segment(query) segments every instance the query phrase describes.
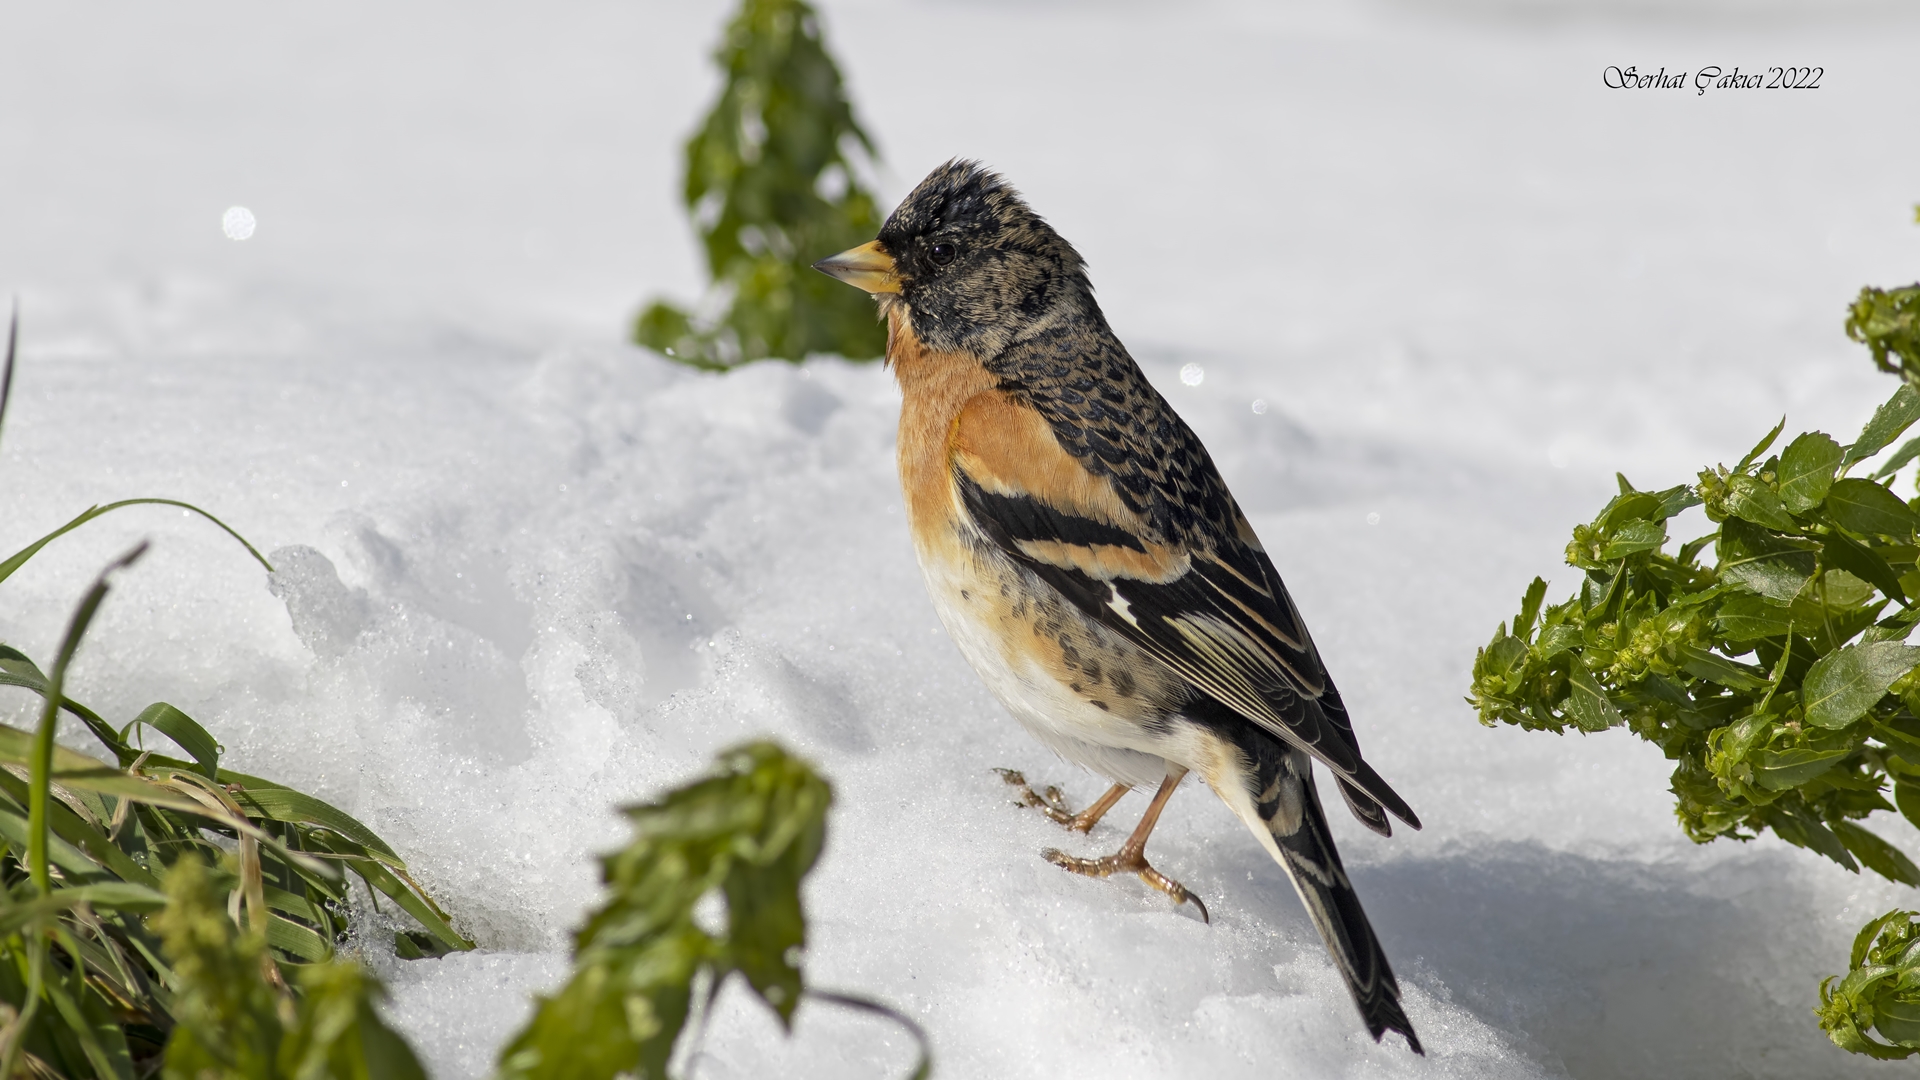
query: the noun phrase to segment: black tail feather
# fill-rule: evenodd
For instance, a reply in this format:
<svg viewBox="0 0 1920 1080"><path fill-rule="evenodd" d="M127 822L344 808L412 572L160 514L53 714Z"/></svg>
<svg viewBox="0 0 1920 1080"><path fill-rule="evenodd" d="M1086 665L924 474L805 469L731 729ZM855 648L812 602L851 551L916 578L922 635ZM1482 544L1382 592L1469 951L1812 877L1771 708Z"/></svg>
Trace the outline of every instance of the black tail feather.
<svg viewBox="0 0 1920 1080"><path fill-rule="evenodd" d="M1390 837L1392 833L1391 821L1379 802L1344 779L1339 781L1340 792L1353 815L1372 831L1380 835Z"/></svg>
<svg viewBox="0 0 1920 1080"><path fill-rule="evenodd" d="M1259 804L1282 855L1285 868L1346 983L1371 1035L1378 1042L1388 1030L1402 1034L1415 1054L1425 1054L1401 1003L1400 991L1383 950L1346 875L1314 787L1310 758L1300 751L1289 752L1279 783L1299 785L1296 798L1279 798ZM1349 793L1347 802L1364 821L1368 820Z"/></svg>

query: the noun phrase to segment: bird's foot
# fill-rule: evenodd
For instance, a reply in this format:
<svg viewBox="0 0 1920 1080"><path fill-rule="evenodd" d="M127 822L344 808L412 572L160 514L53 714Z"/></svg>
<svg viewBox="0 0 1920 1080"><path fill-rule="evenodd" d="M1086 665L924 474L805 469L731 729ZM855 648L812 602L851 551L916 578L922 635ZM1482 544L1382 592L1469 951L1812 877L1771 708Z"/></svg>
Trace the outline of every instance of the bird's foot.
<svg viewBox="0 0 1920 1080"><path fill-rule="evenodd" d="M1086 834L1129 789L1123 785L1116 785L1092 805L1076 814L1068 808L1059 787L1051 785L1037 792L1020 771L996 767L995 771L1009 785L1015 787L1018 798L1017 805L1038 809L1051 820L1072 831Z"/></svg>
<svg viewBox="0 0 1920 1080"><path fill-rule="evenodd" d="M1060 788L1052 785L1037 791L1020 771L998 767L995 771L1009 785L1016 789L1017 805L1038 809L1050 819L1071 828L1075 815L1065 804Z"/></svg>
<svg viewBox="0 0 1920 1080"><path fill-rule="evenodd" d="M1060 789L1050 784L1040 792L1035 792L1025 777L1013 769L994 769L997 774L1020 792L1020 801L1013 804L1036 809L1053 821L1068 827L1071 832L1089 832L1129 789L1125 784L1115 784L1086 809L1077 813L1068 810L1068 801L1060 796Z"/></svg>
<svg viewBox="0 0 1920 1080"><path fill-rule="evenodd" d="M1168 895L1177 905L1190 901L1198 908L1204 922L1210 923L1210 916L1204 902L1184 886L1153 868L1145 859L1143 851L1125 844L1117 854L1092 859L1075 857L1055 849L1042 851L1042 857L1057 866L1074 873L1103 879L1117 873L1135 873L1146 884Z"/></svg>

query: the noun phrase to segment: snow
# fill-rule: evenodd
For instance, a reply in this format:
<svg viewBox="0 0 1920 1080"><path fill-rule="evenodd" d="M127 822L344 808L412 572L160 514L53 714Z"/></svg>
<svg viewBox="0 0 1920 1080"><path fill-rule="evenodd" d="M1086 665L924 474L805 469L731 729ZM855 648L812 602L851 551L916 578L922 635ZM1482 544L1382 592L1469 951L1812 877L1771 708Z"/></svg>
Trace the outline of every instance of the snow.
<svg viewBox="0 0 1920 1080"><path fill-rule="evenodd" d="M829 850L809 886L812 979L893 1002L929 1028L941 1076L1846 1076L1874 1070L1828 1045L1809 1010L1861 922L1913 895L1773 841L1693 847L1674 828L1659 754L1621 734L1563 738L1478 727L1462 698L1472 657L1536 572L1566 589L1565 534L1608 496L1616 467L1648 487L1739 456L1776 417L1848 436L1891 386L1838 331L1854 289L1920 276L1920 145L1900 137L1920 25L1892 6L1495 0L1180 5L831 0L825 18L865 118L885 150L884 199L955 153L1000 167L1087 256L1114 326L1206 442L1273 552L1352 706L1370 758L1428 824L1384 841L1338 816L1335 827L1431 1056L1368 1041L1290 888L1223 808L1197 787L1177 797L1150 850L1209 902L1211 928L1134 883L1073 879L1037 859L1040 847L1110 850L1142 798L1083 841L1011 805L991 766L1015 766L1085 802L1104 786L1034 746L991 700L934 622L904 533L890 451L898 394L878 367L761 365L721 378L682 371L618 342L643 297L696 294L696 252L676 203L679 142L711 97L719 5L183 7L93 12L10 4L0 47L0 286L23 298L23 359L0 455L8 552L93 502L152 493L206 505L275 557L272 580L208 524L159 507L125 510L61 541L4 585L0 638L45 658L87 578L139 536L157 545L111 597L74 673L76 696L120 720L163 698L206 722L238 768L309 786L384 833L486 951L380 967L398 1020L443 1080L482 1076L535 992L563 979L568 932L596 896L593 858L624 835L611 808L693 775L720 746L770 733L814 759L837 787ZM730 992L692 1055L699 1077L900 1075L911 1056L902 1034L873 1019L807 1006L790 1040L756 1004ZM1825 65L1817 92L1609 92L1603 67ZM1911 853L1920 834L1879 821Z"/></svg>

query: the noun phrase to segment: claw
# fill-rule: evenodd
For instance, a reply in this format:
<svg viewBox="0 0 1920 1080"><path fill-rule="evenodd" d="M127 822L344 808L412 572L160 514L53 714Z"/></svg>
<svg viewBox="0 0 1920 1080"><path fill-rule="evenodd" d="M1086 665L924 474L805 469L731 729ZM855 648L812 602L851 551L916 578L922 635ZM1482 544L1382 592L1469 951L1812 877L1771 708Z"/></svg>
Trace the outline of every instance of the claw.
<svg viewBox="0 0 1920 1080"><path fill-rule="evenodd" d="M1068 871L1090 877L1105 878L1120 872L1134 872L1146 884L1168 895L1177 906L1190 901L1198 908L1204 923L1210 924L1210 915L1204 902L1183 885L1158 871L1149 864L1140 850L1130 850L1131 845L1124 845L1117 854L1091 859L1072 856L1056 849L1046 849L1041 854L1047 861Z"/></svg>

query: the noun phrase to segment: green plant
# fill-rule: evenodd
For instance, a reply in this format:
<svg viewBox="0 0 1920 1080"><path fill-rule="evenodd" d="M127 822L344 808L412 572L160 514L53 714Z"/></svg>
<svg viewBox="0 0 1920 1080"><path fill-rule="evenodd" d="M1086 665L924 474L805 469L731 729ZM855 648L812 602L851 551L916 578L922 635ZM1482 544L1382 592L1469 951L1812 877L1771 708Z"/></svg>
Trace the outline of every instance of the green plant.
<svg viewBox="0 0 1920 1080"><path fill-rule="evenodd" d="M402 958L471 948L381 839L340 810L284 786L219 767L221 747L201 725L173 706L155 703L120 730L66 694L66 672L117 573L142 557L143 543L103 570L75 610L49 673L9 646L0 645L0 684L38 693L43 705L34 732L1 726L0 809L0 1077L199 1080L425 1080L418 1059L374 1011L382 989L358 964L338 956L351 904L345 870L413 916L422 927L392 939ZM637 829L633 843L603 861L611 896L578 936L574 977L509 1045L500 1063L502 1078L609 1080L620 1074L660 1079L690 1013L707 1009L724 980L737 973L787 1024L802 997L879 1014L905 1026L922 1046L914 1080L930 1075L924 1035L909 1019L867 998L804 986L800 964L807 930L798 887L821 852L831 791L817 773L768 742L722 754L718 774L626 811ZM59 746L53 739L61 711L77 717L114 758L114 766ZM135 500L90 510L0 564L1 582L58 535ZM165 757L134 744L134 733L146 729L172 739L188 757ZM694 909L712 896L725 905L725 930L705 930ZM0 377L0 421L4 418L13 360L11 344Z"/></svg>
<svg viewBox="0 0 1920 1080"><path fill-rule="evenodd" d="M296 973L299 995L290 993L269 956L265 936L256 922L241 930L228 914L223 883L194 855L177 860L163 881L167 906L150 920L173 967L175 1028L165 1050L162 1076L169 1080L426 1080L426 1074L409 1046L381 1020L373 1006L384 994L378 982L351 960L302 966Z"/></svg>
<svg viewBox="0 0 1920 1080"><path fill-rule="evenodd" d="M1920 1051L1920 913L1895 909L1866 925L1856 937L1846 976L1831 976L1821 983L1818 1013L1821 1025L1836 1044L1848 1050L1882 1059L1902 1059ZM1876 1030L1887 1042L1874 1039L1867 1032Z"/></svg>
<svg viewBox="0 0 1920 1080"><path fill-rule="evenodd" d="M279 965L326 965L346 936L350 899L345 870L413 916L423 929L395 935L397 952L417 956L470 948L386 844L359 822L320 800L277 784L219 767L221 747L201 725L173 706L157 702L119 729L67 694L66 673L117 572L138 561L144 543L114 562L93 582L71 619L48 673L17 649L0 643L0 684L35 692L43 701L35 731L0 725L0 782L0 1011L13 1014L0 1033L0 1077L11 1078L22 1065L37 1075L128 1079L150 1072L177 1026L176 1008L186 985L143 916L167 905L160 881L182 858L226 866L208 873L228 899L229 922L244 921L268 973L278 980ZM164 500L133 500L94 508L0 563L1 582L57 536L118 507L156 501L183 507L227 527L191 505ZM77 718L114 757L111 765L55 744L56 721L62 711ZM136 745L137 733L151 730L180 745L188 759L159 755ZM0 375L0 421L4 420L16 352L17 322ZM311 975L337 999L350 975Z"/></svg>
<svg viewBox="0 0 1920 1080"><path fill-rule="evenodd" d="M637 318L633 340L688 365L717 371L771 356L798 362L815 353L835 353L853 360L876 358L885 342L868 299L809 268L812 261L871 239L880 226L874 198L856 178L851 154L874 158L874 144L855 120L837 67L827 52L817 16L805 0L744 0L715 56L726 77L725 87L702 127L686 144L685 202L702 239L712 285L702 313L690 313L665 301L655 301Z"/></svg>
<svg viewBox="0 0 1920 1080"><path fill-rule="evenodd" d="M1920 437L1907 442L1866 475L1855 476L1920 418L1920 340L1913 321L1920 288L1863 291L1845 326L1883 369L1902 373L1902 384L1849 445L1820 432L1801 433L1775 454L1784 419L1733 467L1703 470L1695 483L1645 493L1619 476L1619 492L1589 524L1575 527L1566 560L1584 574L1577 594L1545 606L1546 581L1534 579L1517 613L1476 656L1469 699L1484 724L1590 734L1621 725L1660 747L1674 765L1671 782L1680 826L1695 842L1752 838L1767 830L1857 872L1862 865L1893 881L1920 886L1920 868L1902 851L1860 823L1879 811L1897 812L1920 825L1920 649L1906 643L1920 617L1920 512L1889 489L1895 472L1920 455ZM1670 520L1699 505L1715 529L1668 550ZM1835 996L1840 1011L1857 1008L1857 982L1847 982ZM1835 1026L1834 1040L1858 1051Z"/></svg>
<svg viewBox="0 0 1920 1080"><path fill-rule="evenodd" d="M803 995L879 1013L906 1025L923 1047L914 1080L930 1075L923 1034L906 1018L865 998L805 988L799 961L807 933L799 891L824 842L831 789L811 768L770 742L755 742L720 754L714 775L670 792L657 801L625 807L635 835L625 848L603 859L603 878L611 893L576 936L574 973L559 993L540 999L533 1019L504 1049L498 1074L505 1080L609 1080L617 1074L664 1080L674 1048L699 999L704 1012L727 978L737 973L787 1027ZM724 927L704 927L695 909L715 897L724 904Z"/></svg>

